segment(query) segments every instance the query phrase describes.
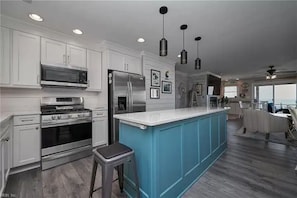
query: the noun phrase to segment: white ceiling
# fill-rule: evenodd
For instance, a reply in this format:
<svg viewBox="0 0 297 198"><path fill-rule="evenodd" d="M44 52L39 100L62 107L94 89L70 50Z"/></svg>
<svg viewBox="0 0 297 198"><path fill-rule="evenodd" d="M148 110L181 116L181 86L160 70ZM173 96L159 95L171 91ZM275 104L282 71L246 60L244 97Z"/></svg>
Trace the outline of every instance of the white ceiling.
<svg viewBox="0 0 297 198"><path fill-rule="evenodd" d="M165 36L168 41L168 57L179 62L177 56L182 49L182 32L179 25L188 24L188 28L185 32L185 48L188 52L188 65L177 64L175 69L189 73L208 71L221 75L226 78L239 78L252 76L256 73L264 74L269 65L275 65L276 69L297 71L297 1L263 1L259 2L253 1L231 1L227 2L199 1L115 1L34 1L30 4L22 1L1 1L1 13L16 18L37 24L37 22L32 22L28 17L28 13L36 13L44 17L44 22L38 24L67 34L72 34L72 29L77 28L81 29L86 33L80 37L96 41L108 40L138 50L143 50L159 54L159 41L162 36L162 16L159 12L159 8L164 5L168 7L168 12L165 16ZM194 61L196 57L196 43L193 39L198 36L202 36L199 46L199 54L202 61L202 71L194 70ZM146 42L142 44L135 42L138 37L146 38Z"/></svg>

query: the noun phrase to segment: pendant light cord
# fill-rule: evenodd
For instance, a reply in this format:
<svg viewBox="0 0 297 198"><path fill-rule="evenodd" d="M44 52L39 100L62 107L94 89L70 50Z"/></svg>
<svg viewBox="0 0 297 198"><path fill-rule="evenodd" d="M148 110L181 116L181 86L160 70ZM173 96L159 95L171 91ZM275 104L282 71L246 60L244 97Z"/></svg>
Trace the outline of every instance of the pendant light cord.
<svg viewBox="0 0 297 198"><path fill-rule="evenodd" d="M184 48L184 29L183 31L183 50Z"/></svg>
<svg viewBox="0 0 297 198"><path fill-rule="evenodd" d="M163 39L164 37L164 13L163 15Z"/></svg>
<svg viewBox="0 0 297 198"><path fill-rule="evenodd" d="M199 50L198 46L198 42L200 41L197 41L197 58L199 57L198 48Z"/></svg>

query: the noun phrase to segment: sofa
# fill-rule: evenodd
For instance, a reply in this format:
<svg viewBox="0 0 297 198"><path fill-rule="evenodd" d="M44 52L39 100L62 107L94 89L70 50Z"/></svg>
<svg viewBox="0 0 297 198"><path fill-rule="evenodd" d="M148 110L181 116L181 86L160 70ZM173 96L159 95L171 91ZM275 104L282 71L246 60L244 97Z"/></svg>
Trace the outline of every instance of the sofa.
<svg viewBox="0 0 297 198"><path fill-rule="evenodd" d="M266 134L266 139L269 139L269 135L270 133L279 132L284 132L287 138L287 133L289 129L289 125L288 120L285 115L284 117L274 115L266 111L260 110L248 109L244 109L243 112L243 125L244 129L243 133L247 132L245 131L252 132L261 132Z"/></svg>

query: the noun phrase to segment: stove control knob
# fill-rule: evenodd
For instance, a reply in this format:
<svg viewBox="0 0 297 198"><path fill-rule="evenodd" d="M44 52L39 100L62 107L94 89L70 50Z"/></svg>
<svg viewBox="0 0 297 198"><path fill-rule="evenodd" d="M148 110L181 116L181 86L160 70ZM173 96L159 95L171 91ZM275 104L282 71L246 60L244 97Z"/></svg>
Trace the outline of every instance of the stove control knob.
<svg viewBox="0 0 297 198"><path fill-rule="evenodd" d="M80 114L77 115L78 119L79 118L83 116Z"/></svg>
<svg viewBox="0 0 297 198"><path fill-rule="evenodd" d="M51 120L56 120L56 116L53 115L51 118L53 119Z"/></svg>
<svg viewBox="0 0 297 198"><path fill-rule="evenodd" d="M60 114L58 117L57 115L57 119L60 120L61 118Z"/></svg>
<svg viewBox="0 0 297 198"><path fill-rule="evenodd" d="M72 115L68 115L68 118L72 118Z"/></svg>

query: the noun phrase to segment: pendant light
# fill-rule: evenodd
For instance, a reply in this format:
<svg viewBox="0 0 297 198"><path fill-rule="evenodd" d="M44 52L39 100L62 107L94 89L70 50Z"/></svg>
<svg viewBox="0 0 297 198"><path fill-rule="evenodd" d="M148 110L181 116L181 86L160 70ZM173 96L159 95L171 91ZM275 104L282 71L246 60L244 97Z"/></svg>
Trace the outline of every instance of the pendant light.
<svg viewBox="0 0 297 198"><path fill-rule="evenodd" d="M198 44L201 39L201 37L197 37L196 36L195 41L197 41L197 58L195 60L195 70L199 69L200 71L201 67L201 59L199 57L199 52L198 54L199 51Z"/></svg>
<svg viewBox="0 0 297 198"><path fill-rule="evenodd" d="M159 11L161 15L162 13L163 17L163 37L160 41L160 47L159 51L160 49L159 54L161 56L167 56L167 41L164 36L164 16L168 11L168 8L166 6L161 6L163 7L160 7Z"/></svg>
<svg viewBox="0 0 297 198"><path fill-rule="evenodd" d="M184 30L188 29L187 28L187 26L185 23L183 26L182 24L180 28L183 32L183 49L180 54L181 54L181 64L187 64L187 52L184 47L184 43L185 45L184 40Z"/></svg>

